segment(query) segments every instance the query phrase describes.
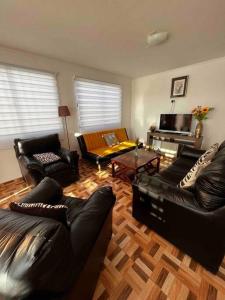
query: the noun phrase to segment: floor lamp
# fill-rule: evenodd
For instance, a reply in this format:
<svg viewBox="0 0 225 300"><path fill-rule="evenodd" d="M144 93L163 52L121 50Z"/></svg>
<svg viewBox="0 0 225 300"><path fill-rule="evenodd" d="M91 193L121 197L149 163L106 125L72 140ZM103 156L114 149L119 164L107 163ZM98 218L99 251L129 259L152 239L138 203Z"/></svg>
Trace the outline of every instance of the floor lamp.
<svg viewBox="0 0 225 300"><path fill-rule="evenodd" d="M65 124L66 128L67 138L69 149L70 151L70 146L68 133L67 122L66 117L69 116L70 116L70 112L68 106L59 106L58 109L58 113L59 117L64 117Z"/></svg>

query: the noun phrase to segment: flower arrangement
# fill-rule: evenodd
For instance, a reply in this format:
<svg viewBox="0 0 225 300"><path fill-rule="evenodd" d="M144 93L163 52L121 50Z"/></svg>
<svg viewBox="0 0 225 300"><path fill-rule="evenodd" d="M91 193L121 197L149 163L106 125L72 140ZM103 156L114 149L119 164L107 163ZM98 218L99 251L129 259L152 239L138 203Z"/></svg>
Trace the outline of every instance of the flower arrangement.
<svg viewBox="0 0 225 300"><path fill-rule="evenodd" d="M203 106L205 107L199 106L195 107L192 111L192 113L195 119L199 121L201 121L207 119L207 117L208 113L214 109L213 107Z"/></svg>

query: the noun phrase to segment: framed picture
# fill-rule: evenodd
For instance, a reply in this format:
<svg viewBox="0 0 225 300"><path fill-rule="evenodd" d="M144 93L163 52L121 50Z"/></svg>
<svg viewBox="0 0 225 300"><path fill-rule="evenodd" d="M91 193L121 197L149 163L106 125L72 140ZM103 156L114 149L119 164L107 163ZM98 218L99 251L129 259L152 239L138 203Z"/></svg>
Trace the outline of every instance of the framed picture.
<svg viewBox="0 0 225 300"><path fill-rule="evenodd" d="M188 76L181 76L183 77L172 78L171 93L171 98L176 97L184 97L186 94L187 86Z"/></svg>

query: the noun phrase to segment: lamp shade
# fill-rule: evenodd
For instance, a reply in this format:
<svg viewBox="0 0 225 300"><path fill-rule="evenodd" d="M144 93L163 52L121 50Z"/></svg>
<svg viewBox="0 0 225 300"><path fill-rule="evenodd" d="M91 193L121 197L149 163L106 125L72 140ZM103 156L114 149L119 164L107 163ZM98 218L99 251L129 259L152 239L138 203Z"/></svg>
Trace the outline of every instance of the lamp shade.
<svg viewBox="0 0 225 300"><path fill-rule="evenodd" d="M62 117L70 116L70 112L68 106L59 106L58 109L58 114L61 118Z"/></svg>

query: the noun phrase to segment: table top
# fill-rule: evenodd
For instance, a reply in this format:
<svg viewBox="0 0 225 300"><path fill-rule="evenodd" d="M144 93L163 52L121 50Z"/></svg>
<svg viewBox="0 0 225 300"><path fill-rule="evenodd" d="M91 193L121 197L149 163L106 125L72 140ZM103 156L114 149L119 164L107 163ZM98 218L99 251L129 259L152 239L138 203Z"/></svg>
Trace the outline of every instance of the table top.
<svg viewBox="0 0 225 300"><path fill-rule="evenodd" d="M143 149L138 149L138 156L136 156L136 150L133 150L123 154L115 157L111 159L111 162L120 163L118 164L124 165L124 166L135 170L147 164L153 160L160 157L161 156L153 151L147 151Z"/></svg>

